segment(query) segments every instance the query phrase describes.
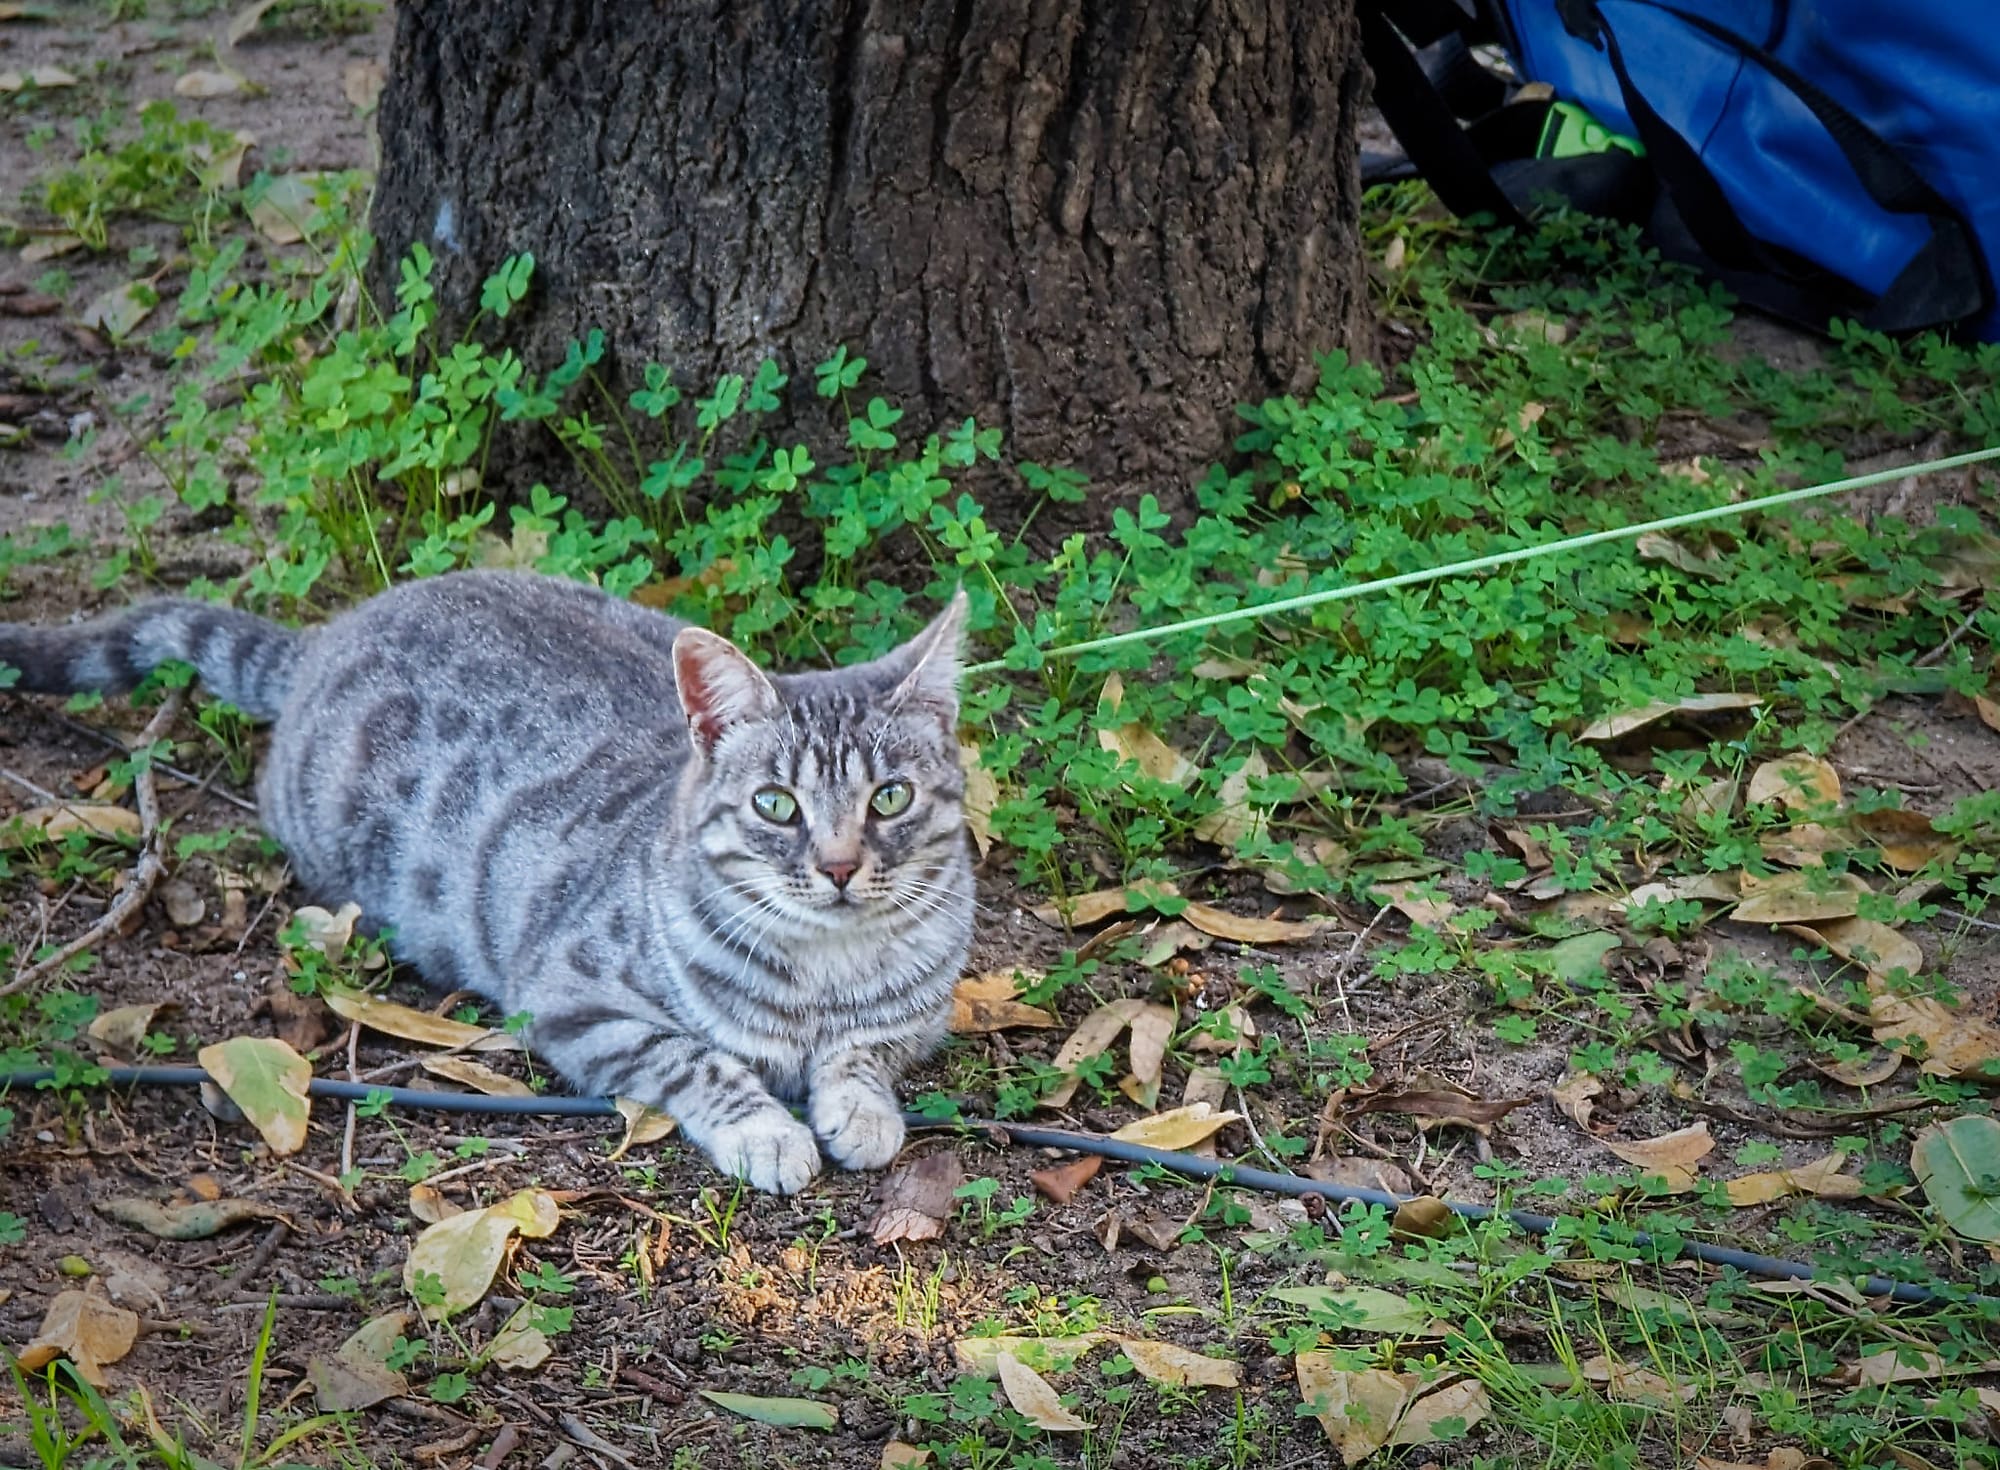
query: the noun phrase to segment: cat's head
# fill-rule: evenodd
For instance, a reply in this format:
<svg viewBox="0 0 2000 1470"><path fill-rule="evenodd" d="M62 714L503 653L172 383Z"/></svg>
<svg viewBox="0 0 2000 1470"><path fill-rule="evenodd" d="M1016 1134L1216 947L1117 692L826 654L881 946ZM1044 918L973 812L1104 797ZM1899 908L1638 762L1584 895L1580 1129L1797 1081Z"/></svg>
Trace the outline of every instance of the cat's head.
<svg viewBox="0 0 2000 1470"><path fill-rule="evenodd" d="M956 732L966 598L963 592L913 640L872 662L828 672L770 678L727 639L695 627L680 632L673 649L677 689L694 749L684 789L688 837L730 911L768 916L773 933L787 919L808 933L899 913L914 922L945 904L948 872L964 859L963 781ZM746 924L746 938L760 933L761 919Z"/></svg>

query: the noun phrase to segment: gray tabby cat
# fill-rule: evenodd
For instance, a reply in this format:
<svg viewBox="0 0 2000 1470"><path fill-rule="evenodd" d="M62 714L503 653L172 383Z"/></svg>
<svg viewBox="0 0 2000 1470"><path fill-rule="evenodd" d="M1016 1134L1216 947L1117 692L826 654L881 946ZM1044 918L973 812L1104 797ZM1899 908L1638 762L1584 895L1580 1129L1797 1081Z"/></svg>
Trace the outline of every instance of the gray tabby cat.
<svg viewBox="0 0 2000 1470"><path fill-rule="evenodd" d="M125 690L164 660L192 663L213 695L276 725L258 783L260 814L308 889L331 901L354 900L434 986L471 989L532 1018L528 1041L579 1090L635 1097L668 1110L722 1170L772 1192L800 1190L827 1155L849 1169L886 1166L905 1137L894 1080L941 1040L969 939L974 905L955 733L964 594L914 640L877 661L837 671L768 677L726 639L570 582L521 574L465 573L400 585L306 634L200 602L154 602L68 629L0 625L0 663L20 668L26 691ZM807 1127L778 1100L806 1101Z"/></svg>

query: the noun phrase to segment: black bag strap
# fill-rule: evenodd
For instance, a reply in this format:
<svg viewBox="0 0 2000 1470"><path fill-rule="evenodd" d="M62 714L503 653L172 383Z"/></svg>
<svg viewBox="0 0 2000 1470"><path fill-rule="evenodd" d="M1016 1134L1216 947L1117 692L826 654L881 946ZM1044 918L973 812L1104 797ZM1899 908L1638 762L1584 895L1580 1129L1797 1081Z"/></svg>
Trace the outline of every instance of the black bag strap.
<svg viewBox="0 0 2000 1470"><path fill-rule="evenodd" d="M1374 102L1410 159L1448 209L1461 218L1477 214L1491 214L1500 225L1524 227L1525 219L1495 180L1482 157L1376 0L1359 0L1358 13L1364 56L1375 76ZM1451 15L1466 23L1471 20L1446 0L1412 6L1423 22L1417 34L1434 40L1449 32Z"/></svg>
<svg viewBox="0 0 2000 1470"><path fill-rule="evenodd" d="M1892 333L1950 326L1986 315L1994 300L1984 258L1963 215L1897 151L1844 106L1768 50L1702 16L1652 0L1632 0L1666 13L1757 64L1793 94L1828 131L1873 202L1885 212L1925 216L1931 234L1887 289L1871 300L1860 292L1829 290L1813 315L1824 318L1853 311L1843 297L1860 296L1863 325ZM1786 315L1800 314L1815 293L1794 265L1783 262L1747 231L1722 189L1689 143L1658 114L1632 79L1614 31L1596 0L1558 0L1558 11L1569 32L1606 52L1633 123L1690 236L1747 300L1758 301L1754 290L1744 292L1743 273L1760 272L1776 278Z"/></svg>

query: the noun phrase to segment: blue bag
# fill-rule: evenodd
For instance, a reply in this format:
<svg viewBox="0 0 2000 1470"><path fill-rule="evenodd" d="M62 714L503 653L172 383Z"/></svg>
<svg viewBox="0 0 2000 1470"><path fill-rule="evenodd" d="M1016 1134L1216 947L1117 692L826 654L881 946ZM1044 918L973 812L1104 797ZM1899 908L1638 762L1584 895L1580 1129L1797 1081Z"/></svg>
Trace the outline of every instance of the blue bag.
<svg viewBox="0 0 2000 1470"><path fill-rule="evenodd" d="M1703 267L1751 306L1819 330L1840 316L1889 333L1935 328L2000 339L1989 261L2000 253L2000 8L1971 4L1893 5L1873 0L1488 0L1470 17L1449 0L1361 3L1362 32L1381 110L1413 163L1456 214L1485 213L1518 224L1533 199L1550 193L1576 207L1640 222L1664 254ZM1495 106L1491 89L1464 86L1470 40L1500 41L1521 80L1547 84ZM1595 148L1550 148L1552 137L1573 136L1577 108L1595 121ZM1462 128L1445 94L1472 118Z"/></svg>

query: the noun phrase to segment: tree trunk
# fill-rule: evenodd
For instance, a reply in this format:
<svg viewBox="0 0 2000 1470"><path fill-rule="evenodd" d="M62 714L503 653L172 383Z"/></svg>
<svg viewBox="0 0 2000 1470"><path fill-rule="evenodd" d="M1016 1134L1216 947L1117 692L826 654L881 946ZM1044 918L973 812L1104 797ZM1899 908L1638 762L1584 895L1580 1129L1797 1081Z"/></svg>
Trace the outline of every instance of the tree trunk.
<svg viewBox="0 0 2000 1470"><path fill-rule="evenodd" d="M772 357L802 386L834 345L868 357L874 389L907 409L911 427L945 427L971 415L1002 430L1013 457L1077 467L1123 498L1148 490L1183 506L1201 469L1230 448L1234 405L1306 386L1318 353L1364 341L1355 138L1364 85L1351 0L824 0L655 0L400 0L391 77L381 103L382 172L374 217L384 281L413 241L435 252L442 326L451 333L475 313L481 280L509 253L534 252L537 285L507 340L544 369L591 326L605 330L621 396L648 360L669 364L684 391Z"/></svg>

